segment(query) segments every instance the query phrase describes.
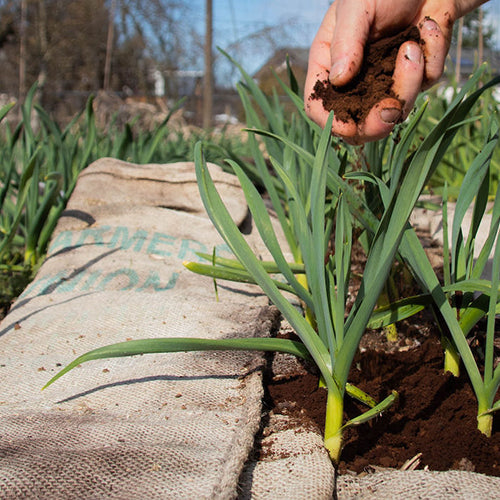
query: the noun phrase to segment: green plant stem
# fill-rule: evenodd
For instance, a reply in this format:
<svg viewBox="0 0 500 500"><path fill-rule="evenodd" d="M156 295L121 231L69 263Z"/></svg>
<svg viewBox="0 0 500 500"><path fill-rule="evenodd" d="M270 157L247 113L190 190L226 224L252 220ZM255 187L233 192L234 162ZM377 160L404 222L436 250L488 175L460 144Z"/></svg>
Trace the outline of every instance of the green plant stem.
<svg viewBox="0 0 500 500"><path fill-rule="evenodd" d="M314 313L311 309L307 304L303 303L302 306L304 310L304 314L305 318L310 325L311 325L315 330L317 326L315 317ZM297 275L297 280L306 290L308 289L307 276L304 274L299 274L301 275Z"/></svg>
<svg viewBox="0 0 500 500"><path fill-rule="evenodd" d="M396 326L394 322L385 328L385 332L386 338L389 343L396 343L398 340L398 331Z"/></svg>
<svg viewBox="0 0 500 500"><path fill-rule="evenodd" d="M454 377L459 377L460 373L460 356L456 350L452 348L447 347L444 351L444 372L450 372Z"/></svg>
<svg viewBox="0 0 500 500"><path fill-rule="evenodd" d="M444 373L450 372L454 377L459 377L460 373L460 355L457 350L448 338L442 335L441 342L444 349Z"/></svg>
<svg viewBox="0 0 500 500"><path fill-rule="evenodd" d="M324 444L329 453L330 457L335 464L338 464L342 450L343 438L342 426L343 424L343 411L344 407L343 396L337 391L328 390L326 409L326 413L324 439Z"/></svg>
<svg viewBox="0 0 500 500"><path fill-rule="evenodd" d="M481 401L478 406L478 415L477 419L478 425L477 423L478 430L488 437L491 437L492 432L493 420L493 414L488 412L490 405L486 404L481 404Z"/></svg>
<svg viewBox="0 0 500 500"><path fill-rule="evenodd" d="M396 301L397 292L392 294L392 288L395 287L392 277L390 276L379 299L378 304L381 306L390 306L390 304ZM398 331L395 323L391 323L384 328L384 332L387 340L390 343L394 343L398 341Z"/></svg>

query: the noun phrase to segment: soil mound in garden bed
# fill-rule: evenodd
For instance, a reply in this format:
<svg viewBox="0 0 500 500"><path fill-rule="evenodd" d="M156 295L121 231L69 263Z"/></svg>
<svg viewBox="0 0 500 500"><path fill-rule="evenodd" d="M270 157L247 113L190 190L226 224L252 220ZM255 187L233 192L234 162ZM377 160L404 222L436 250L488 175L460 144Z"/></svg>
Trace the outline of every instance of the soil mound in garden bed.
<svg viewBox="0 0 500 500"><path fill-rule="evenodd" d="M392 90L394 68L397 54L400 46L407 41L421 42L418 27L412 26L402 32L366 45L363 64L359 74L347 85L340 87L333 86L329 80L317 81L311 98L321 100L326 111L334 111L337 118L344 122L352 120L357 123L364 120L373 106L382 100L388 97L398 98Z"/></svg>
<svg viewBox="0 0 500 500"><path fill-rule="evenodd" d="M465 373L459 378L443 374L443 352L436 334L421 339L421 347L403 348L395 352L378 351L371 348L358 355L351 372L350 381L380 401L394 389L400 394L396 404L380 417L368 423L346 431L346 439L339 470L340 474L352 471L359 473L380 468L401 468L406 461L421 453L420 469L427 467L431 470L466 470L500 477L500 426L495 418L492 438L488 439L476 429L477 406L475 397ZM271 381L268 386L269 402L275 412L282 408L295 417L306 419L304 425L311 425L311 419L323 432L327 391L318 388L318 377L312 374L292 376L281 380ZM346 398L346 413L350 419L365 409Z"/></svg>

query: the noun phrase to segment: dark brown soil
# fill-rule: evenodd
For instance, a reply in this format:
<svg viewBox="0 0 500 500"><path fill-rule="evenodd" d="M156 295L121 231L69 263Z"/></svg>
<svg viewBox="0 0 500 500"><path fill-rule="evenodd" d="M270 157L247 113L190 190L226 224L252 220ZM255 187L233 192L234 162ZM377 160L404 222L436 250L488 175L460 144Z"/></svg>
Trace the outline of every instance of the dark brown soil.
<svg viewBox="0 0 500 500"><path fill-rule="evenodd" d="M492 437L488 439L476 429L476 400L465 373L458 378L443 374L443 353L436 334L431 332L399 343L399 349L394 352L369 349L358 355L351 370L350 381L379 400L384 399L394 389L400 394L396 404L380 417L366 424L346 430L345 443L339 470L342 474L348 471L361 472L379 467L401 468L406 461L421 453L420 468L442 471L451 469L468 470L500 477L500 427L498 418L495 419ZM268 382L269 402L276 414L283 407L296 418L305 418L305 425L311 425L311 419L322 431L324 426L326 398L326 390L318 388L318 377L310 373ZM366 410L346 397L346 417L351 418ZM384 335L372 331L371 335ZM416 343L421 345L417 347L409 346ZM284 401L293 402L285 405Z"/></svg>
<svg viewBox="0 0 500 500"><path fill-rule="evenodd" d="M341 87L335 87L328 80L316 82L311 98L322 100L324 109L328 111L334 111L337 118L345 123L352 120L356 123L364 120L373 106L387 97L398 98L392 90L394 68L398 50L402 43L410 40L420 42L419 28L413 26L396 35L379 40L371 44L367 44L364 56L364 61L359 74L348 85Z"/></svg>

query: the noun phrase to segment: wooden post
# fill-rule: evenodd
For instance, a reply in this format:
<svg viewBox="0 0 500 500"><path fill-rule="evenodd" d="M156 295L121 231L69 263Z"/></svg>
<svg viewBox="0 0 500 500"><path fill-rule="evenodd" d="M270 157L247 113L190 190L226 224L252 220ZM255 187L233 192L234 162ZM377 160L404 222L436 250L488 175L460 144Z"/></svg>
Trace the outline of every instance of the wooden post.
<svg viewBox="0 0 500 500"><path fill-rule="evenodd" d="M20 104L23 102L26 94L26 45L27 11L27 0L21 0L21 15L20 36L19 59L19 80L18 99Z"/></svg>
<svg viewBox="0 0 500 500"><path fill-rule="evenodd" d="M213 100L213 65L212 42L213 4L212 0L206 0L205 29L204 61L205 65L204 71L203 90L203 128L208 129L212 127Z"/></svg>
<svg viewBox="0 0 500 500"><path fill-rule="evenodd" d="M38 0L39 26L40 52L41 52L40 65L40 70L38 76L38 93L40 101L43 103L43 93L47 78L48 54L49 49L47 27L47 8L45 0Z"/></svg>
<svg viewBox="0 0 500 500"><path fill-rule="evenodd" d="M461 84L460 83L461 77L461 67L462 45L463 31L464 23L463 16L459 20L458 28L457 45L456 54L455 77L457 85Z"/></svg>
<svg viewBox="0 0 500 500"><path fill-rule="evenodd" d="M484 50L483 29L483 10L480 6L479 9L479 16L478 37L478 65L481 65L483 61L484 57Z"/></svg>
<svg viewBox="0 0 500 500"><path fill-rule="evenodd" d="M110 87L111 77L111 65L112 53L114 38L114 21L116 5L116 0L112 0L110 10L108 25L105 60L103 90L109 91Z"/></svg>

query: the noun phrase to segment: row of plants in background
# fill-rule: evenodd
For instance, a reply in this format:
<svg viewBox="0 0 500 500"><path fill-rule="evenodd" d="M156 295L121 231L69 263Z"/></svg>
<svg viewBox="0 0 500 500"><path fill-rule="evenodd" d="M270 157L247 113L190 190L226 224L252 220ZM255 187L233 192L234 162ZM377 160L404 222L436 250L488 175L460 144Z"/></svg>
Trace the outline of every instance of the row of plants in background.
<svg viewBox="0 0 500 500"><path fill-rule="evenodd" d="M443 346L449 357L463 361L478 400L478 427L486 434L491 433L492 413L500 407L494 400L500 383L500 367L494 367L494 323L499 304L500 245L496 244L492 280L479 280L478 275L497 238L500 202L495 198L493 222L482 257L474 267L469 256L476 227L485 211L485 203L477 202L473 229L465 245L459 228L463 211L474 198L481 200L487 187L493 152L498 139L498 126L492 119L479 154L469 166L475 181L463 189L453 224L453 254L445 283L440 283L415 232L407 221L421 193L447 153L459 131L478 118L466 118L484 91L500 81L495 79L473 92L482 73L478 71L457 95L437 122L421 140L418 132L428 105L424 103L391 138L359 148L344 146L330 136L328 124L323 131L305 116L295 80L290 70L290 87L280 82L284 90L296 105L298 113L287 119L276 95L268 99L240 66L243 82L238 85L250 132L248 142L252 150L252 163L233 156L227 161L239 179L256 226L269 252L269 260L263 263L253 252L236 226L217 192L208 172L201 143L196 146L195 162L200 192L209 216L235 256L234 261L206 254L207 264L185 263L190 270L216 278L256 283L295 329L300 341L280 339L233 339L220 341L201 339L143 339L98 348L77 358L48 382L46 387L79 364L89 360L149 353L220 349L251 349L288 352L315 361L328 394L326 412L325 445L334 461L339 461L344 430L373 418L389 407L398 395L393 392L379 403L348 383L349 370L363 334L368 326L385 326L415 313L427 305L433 308L443 330ZM395 258L405 264L422 289L422 295L405 297L376 309L379 297L391 274ZM367 254L359 290L352 308L347 308L354 233ZM487 317L485 360L477 362L466 338L468 327L482 317ZM265 190L289 246L291 256L284 254L270 219L267 207L256 184ZM344 422L344 399L347 394L367 404L369 410ZM459 323L454 296L481 293L465 304L471 312L467 323ZM303 305L303 313L291 304L288 293L296 294Z"/></svg>
<svg viewBox="0 0 500 500"><path fill-rule="evenodd" d="M63 129L36 102L36 85L30 91L21 107L21 118L12 126L6 123L6 117L16 111L13 103L0 110L1 131L0 148L0 281L4 295L2 301L7 304L22 291L44 258L48 242L55 226L73 191L79 174L84 168L98 158L111 157L141 164L153 162L165 163L192 160L195 143L202 139L206 145L211 161L222 163L223 158L230 154L245 154L245 146L241 138L193 131L188 137L182 131L173 129L168 125L174 108L154 131L135 130L133 121L120 129L110 123L105 131L97 129L92 97L85 108Z"/></svg>
<svg viewBox="0 0 500 500"><path fill-rule="evenodd" d="M497 189L492 203L488 203L488 196L491 179L492 157L498 146L499 134L497 119L491 119L480 151L469 165L457 197L453 217L450 225L448 214L448 191L446 182L443 191L443 247L451 250L443 254L443 286L439 283L436 276L424 271L420 275L429 297L433 299L430 305L436 310L436 320L443 334L442 341L445 351L445 369L458 377L461 360L465 367L478 401L478 428L489 437L492 431L492 413L500 408L500 401L494 402L500 383L500 365L495 366L495 320L500 311L499 280L500 270L500 193ZM477 339L478 348L471 349L472 342L467 338L475 326L486 318L486 331L480 332ZM468 229L464 235L464 218L469 209L473 209ZM487 228L483 216L488 212L491 217ZM482 239L478 234L482 224ZM484 275L491 275L491 279L484 279ZM408 299L420 300L422 296ZM487 270L489 260L492 268Z"/></svg>
<svg viewBox="0 0 500 500"><path fill-rule="evenodd" d="M448 196L453 199L457 197L466 175L468 166L480 152L485 138L488 133L490 117L497 114L500 94L497 88L489 88L482 95L473 111L473 119L461 127L444 157L429 182L426 190L431 193L442 195L445 183L448 187ZM429 100L429 108L425 118L419 126L419 134L425 137L430 129L446 111L450 103L461 90L452 72L447 79L449 83L445 86L438 86L428 91L426 96ZM490 198L494 198L500 186L500 147L493 152L490 167L490 181L488 194ZM486 65L478 85L486 84L492 77L490 67Z"/></svg>

